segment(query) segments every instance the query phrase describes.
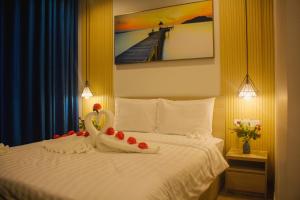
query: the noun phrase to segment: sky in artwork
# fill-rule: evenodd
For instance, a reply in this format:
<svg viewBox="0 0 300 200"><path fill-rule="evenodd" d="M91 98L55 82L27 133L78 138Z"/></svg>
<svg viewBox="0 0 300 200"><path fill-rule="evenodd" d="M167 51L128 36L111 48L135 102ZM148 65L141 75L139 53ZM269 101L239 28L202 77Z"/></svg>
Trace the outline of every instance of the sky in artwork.
<svg viewBox="0 0 300 200"><path fill-rule="evenodd" d="M180 24L186 21L194 18L199 16L203 16L212 17L213 13L213 8L211 0L206 0L208 1L203 1L186 4L158 9L145 11L132 14L116 16L115 19L115 32L121 32L130 31L149 28L154 28L158 26L159 22L163 22L164 25L169 26Z"/></svg>

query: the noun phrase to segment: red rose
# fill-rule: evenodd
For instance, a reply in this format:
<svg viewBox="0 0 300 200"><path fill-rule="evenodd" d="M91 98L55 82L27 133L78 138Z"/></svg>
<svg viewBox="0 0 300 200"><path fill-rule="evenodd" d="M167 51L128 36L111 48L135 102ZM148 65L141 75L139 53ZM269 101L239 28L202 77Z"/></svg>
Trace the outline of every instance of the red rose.
<svg viewBox="0 0 300 200"><path fill-rule="evenodd" d="M71 135L75 134L75 131L73 130L71 130L66 134Z"/></svg>
<svg viewBox="0 0 300 200"><path fill-rule="evenodd" d="M85 132L83 135L84 137L88 137L90 135L89 132Z"/></svg>
<svg viewBox="0 0 300 200"><path fill-rule="evenodd" d="M118 131L116 135L115 135L119 140L123 140L124 138L124 133L122 131Z"/></svg>
<svg viewBox="0 0 300 200"><path fill-rule="evenodd" d="M135 138L134 137L130 137L127 139L127 143L132 144L136 144L137 142Z"/></svg>
<svg viewBox="0 0 300 200"><path fill-rule="evenodd" d="M107 129L106 132L107 135L114 135L115 130L111 127Z"/></svg>
<svg viewBox="0 0 300 200"><path fill-rule="evenodd" d="M53 138L56 139L62 137L58 134L54 134Z"/></svg>
<svg viewBox="0 0 300 200"><path fill-rule="evenodd" d="M261 130L261 127L258 123L255 128L259 131Z"/></svg>
<svg viewBox="0 0 300 200"><path fill-rule="evenodd" d="M141 149L147 149L148 147L148 145L144 142L142 142L138 144L138 147Z"/></svg>
<svg viewBox="0 0 300 200"><path fill-rule="evenodd" d="M94 111L99 112L97 111L101 110L102 107L101 104L97 103L95 105L94 103L93 110Z"/></svg>

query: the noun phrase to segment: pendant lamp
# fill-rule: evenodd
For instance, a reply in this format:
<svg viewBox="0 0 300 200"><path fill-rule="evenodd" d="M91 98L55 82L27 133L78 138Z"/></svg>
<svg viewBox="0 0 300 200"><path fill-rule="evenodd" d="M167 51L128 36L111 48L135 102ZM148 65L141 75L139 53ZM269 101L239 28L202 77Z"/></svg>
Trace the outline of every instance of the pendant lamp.
<svg viewBox="0 0 300 200"><path fill-rule="evenodd" d="M86 99L88 99L93 96L93 95L89 87L88 76L88 72L89 60L89 54L88 52L90 40L89 35L90 31L88 31L88 17L90 18L88 10L89 6L88 5L88 0L86 0L86 79L84 88L82 93L82 97Z"/></svg>
<svg viewBox="0 0 300 200"><path fill-rule="evenodd" d="M249 68L248 51L248 22L247 5L247 0L245 0L245 15L246 33L246 66L247 68L246 75L239 88L239 97L246 99L250 99L257 96L258 91L255 86L249 75L248 66Z"/></svg>

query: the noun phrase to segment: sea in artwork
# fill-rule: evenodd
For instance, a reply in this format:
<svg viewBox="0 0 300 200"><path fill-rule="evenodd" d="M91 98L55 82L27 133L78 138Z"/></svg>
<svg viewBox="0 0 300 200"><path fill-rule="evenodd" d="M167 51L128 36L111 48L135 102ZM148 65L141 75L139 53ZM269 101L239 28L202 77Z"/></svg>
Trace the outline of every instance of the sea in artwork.
<svg viewBox="0 0 300 200"><path fill-rule="evenodd" d="M141 29L143 30L138 30L125 32L117 33L115 35L115 56L117 56L119 55L128 49L149 36L147 35L153 30L151 29Z"/></svg>
<svg viewBox="0 0 300 200"><path fill-rule="evenodd" d="M170 31L165 33L166 35L164 42L162 60L190 59L194 58L205 57L213 57L213 21L205 21L207 22L194 23L190 23L174 25ZM154 29L147 29L137 30L119 33L115 34L115 52L115 56L117 56L124 52L136 44L145 39L149 36L148 34L153 31L158 31L158 27Z"/></svg>

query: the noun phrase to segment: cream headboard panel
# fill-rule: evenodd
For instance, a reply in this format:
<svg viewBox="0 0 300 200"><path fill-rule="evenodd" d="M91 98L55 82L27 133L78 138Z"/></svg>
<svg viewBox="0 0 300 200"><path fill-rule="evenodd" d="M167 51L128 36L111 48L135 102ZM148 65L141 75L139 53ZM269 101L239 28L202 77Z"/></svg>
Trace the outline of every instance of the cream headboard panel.
<svg viewBox="0 0 300 200"><path fill-rule="evenodd" d="M213 134L215 137L223 139L225 142L225 102L224 97L219 96L221 97L216 97L214 108L213 125ZM164 97L163 98L173 100L194 100L208 98L210 97ZM161 98L163 97L124 97L124 98L139 99L150 99Z"/></svg>
<svg viewBox="0 0 300 200"><path fill-rule="evenodd" d="M224 97L217 97L215 103L214 109L213 126L213 134L214 136L222 139L225 141L225 101Z"/></svg>

